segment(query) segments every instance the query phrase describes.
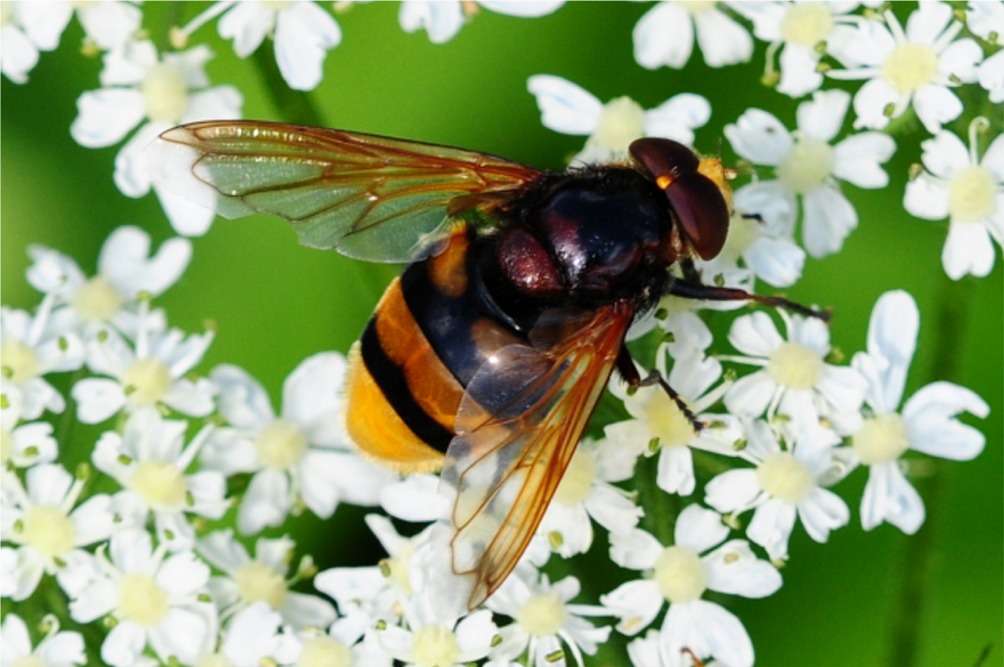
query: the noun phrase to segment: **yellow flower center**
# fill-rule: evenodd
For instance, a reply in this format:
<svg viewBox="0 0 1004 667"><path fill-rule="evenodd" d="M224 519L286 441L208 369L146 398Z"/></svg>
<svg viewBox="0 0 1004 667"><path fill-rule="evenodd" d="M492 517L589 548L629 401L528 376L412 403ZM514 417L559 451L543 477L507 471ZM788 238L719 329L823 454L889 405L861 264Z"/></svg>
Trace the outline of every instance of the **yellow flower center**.
<svg viewBox="0 0 1004 667"><path fill-rule="evenodd" d="M645 407L644 414L644 420L648 425L653 437L657 439L661 447L673 447L686 445L692 441L696 435L692 423L681 410L679 406L663 391L655 387L649 389L651 397Z"/></svg>
<svg viewBox="0 0 1004 667"><path fill-rule="evenodd" d="M823 360L818 354L806 346L789 341L782 344L771 355L766 366L766 370L770 377L778 384L789 389L800 390L810 389L818 383L821 377L823 366Z"/></svg>
<svg viewBox="0 0 1004 667"><path fill-rule="evenodd" d="M598 127L590 138L590 143L616 154L626 153L628 147L631 142L643 136L644 130L644 111L637 102L625 96L613 99L604 106Z"/></svg>
<svg viewBox="0 0 1004 667"><path fill-rule="evenodd" d="M804 464L788 452L778 452L770 455L758 466L756 473L760 488L773 497L790 504L796 504L805 499L813 488L814 482L811 472Z"/></svg>
<svg viewBox="0 0 1004 667"><path fill-rule="evenodd" d="M806 194L816 189L825 183L830 176L833 166L833 148L824 141L809 137L801 137L796 139L790 151L784 158L777 168L777 174L779 178L789 189L797 194Z"/></svg>
<svg viewBox="0 0 1004 667"><path fill-rule="evenodd" d="M33 654L29 654L15 659L10 663L12 667L49 667L49 663L41 658Z"/></svg>
<svg viewBox="0 0 1004 667"><path fill-rule="evenodd" d="M448 667L458 662L460 649L453 631L445 627L434 625L427 625L420 628L412 635L412 661L420 667Z"/></svg>
<svg viewBox="0 0 1004 667"><path fill-rule="evenodd" d="M4 377L14 384L20 384L38 376L38 367L37 356L31 347L17 340L7 340L0 345L0 365Z"/></svg>
<svg viewBox="0 0 1004 667"><path fill-rule="evenodd" d="M176 510L182 508L186 501L186 487L183 472L176 466L169 463L157 461L144 461L138 463L129 481L129 488L140 496L147 504L156 509Z"/></svg>
<svg viewBox="0 0 1004 667"><path fill-rule="evenodd" d="M22 516L23 532L20 540L47 558L58 558L70 551L75 545L77 538L75 527L64 511L58 507L50 505L37 505L27 509Z"/></svg>
<svg viewBox="0 0 1004 667"><path fill-rule="evenodd" d="M172 379L168 367L158 358L142 358L135 361L126 372L122 379L126 394L131 402L136 405L152 405L163 399L170 388Z"/></svg>
<svg viewBox="0 0 1004 667"><path fill-rule="evenodd" d="M308 442L306 436L298 425L288 420L277 419L262 429L255 442L256 450L260 460L265 467L280 470L288 469L298 463L308 451Z"/></svg>
<svg viewBox="0 0 1004 667"><path fill-rule="evenodd" d="M832 13L827 5L821 2L809 2L790 6L782 20L780 30L783 41L810 48L823 41L827 38L834 25Z"/></svg>
<svg viewBox="0 0 1004 667"><path fill-rule="evenodd" d="M896 413L877 415L872 419L867 419L852 439L852 448L862 463L868 465L882 463L898 459L908 448L909 444L905 425L901 417Z"/></svg>
<svg viewBox="0 0 1004 667"><path fill-rule="evenodd" d="M692 15L699 14L713 9L717 4L717 0L681 0L677 3Z"/></svg>
<svg viewBox="0 0 1004 667"><path fill-rule="evenodd" d="M700 598L706 588L707 576L699 556L691 550L676 546L672 546L665 549L657 559L654 568L654 578L662 595L672 603L680 603L687 602Z"/></svg>
<svg viewBox="0 0 1004 667"><path fill-rule="evenodd" d="M318 635L306 640L296 663L297 667L351 667L353 660L349 647L327 635Z"/></svg>
<svg viewBox="0 0 1004 667"><path fill-rule="evenodd" d="M139 87L144 99L146 114L150 120L172 124L178 123L187 109L188 103L187 83L184 75L180 69L170 64L161 63L152 67L147 73Z"/></svg>
<svg viewBox="0 0 1004 667"><path fill-rule="evenodd" d="M77 291L72 300L72 306L81 318L87 321L94 322L104 321L111 317L122 305L124 300L122 295L118 291L105 277L98 275L91 279Z"/></svg>
<svg viewBox="0 0 1004 667"><path fill-rule="evenodd" d="M988 169L980 166L971 166L960 170L953 175L949 182L949 211L952 222L978 222L987 218L994 212L997 190L993 175Z"/></svg>
<svg viewBox="0 0 1004 667"><path fill-rule="evenodd" d="M533 636L553 636L562 628L567 618L567 612L564 605L555 593L533 595L517 612L515 619L526 632Z"/></svg>
<svg viewBox="0 0 1004 667"><path fill-rule="evenodd" d="M258 601L265 601L274 609L280 608L284 601L287 593L287 586L283 576L273 568L256 560L251 560L239 567L233 575L242 601L249 604Z"/></svg>
<svg viewBox="0 0 1004 667"><path fill-rule="evenodd" d="M593 455L580 447L573 456L555 493L554 500L565 506L573 506L585 501L591 491L596 475L596 463Z"/></svg>
<svg viewBox="0 0 1004 667"><path fill-rule="evenodd" d="M902 43L895 47L881 66L881 74L885 81L900 93L910 93L933 82L938 72L938 55L931 46L925 44L909 43Z"/></svg>
<svg viewBox="0 0 1004 667"><path fill-rule="evenodd" d="M132 573L122 576L117 583L117 608L123 618L147 628L156 627L166 616L169 608L167 594L155 581L150 575L139 573Z"/></svg>

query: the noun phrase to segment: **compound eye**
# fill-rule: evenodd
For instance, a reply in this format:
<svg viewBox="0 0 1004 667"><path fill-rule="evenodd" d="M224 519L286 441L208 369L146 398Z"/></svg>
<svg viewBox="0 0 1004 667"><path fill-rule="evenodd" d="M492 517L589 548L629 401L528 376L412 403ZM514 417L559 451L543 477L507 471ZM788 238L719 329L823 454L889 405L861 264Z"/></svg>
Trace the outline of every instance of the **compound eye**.
<svg viewBox="0 0 1004 667"><path fill-rule="evenodd" d="M630 154L649 174L660 188L665 189L667 185L681 175L695 172L699 165L699 159L692 149L682 144L669 139L659 138L643 138L633 141L629 147Z"/></svg>
<svg viewBox="0 0 1004 667"><path fill-rule="evenodd" d="M730 214L725 198L717 185L698 171L678 177L665 191L671 206L676 214L676 221L698 255L704 260L708 260L718 255L725 243L728 233Z"/></svg>

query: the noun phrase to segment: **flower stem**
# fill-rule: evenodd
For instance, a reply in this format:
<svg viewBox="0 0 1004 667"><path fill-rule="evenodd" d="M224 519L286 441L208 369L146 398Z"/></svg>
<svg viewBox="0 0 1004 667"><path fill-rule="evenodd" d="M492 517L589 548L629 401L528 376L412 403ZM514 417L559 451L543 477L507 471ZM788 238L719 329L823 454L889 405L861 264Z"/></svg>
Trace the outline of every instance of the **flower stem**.
<svg viewBox="0 0 1004 667"><path fill-rule="evenodd" d="M916 487L927 508L925 523L905 548L900 569L901 589L894 619L890 649L886 664L898 667L910 667L917 663L927 595L932 577L941 513L941 496L943 484L940 462L936 460L925 461L926 475L916 480ZM952 281L943 272L939 272L938 300L935 321L934 361L927 381L952 380L958 371L958 355L963 346L971 299L970 280Z"/></svg>
<svg viewBox="0 0 1004 667"><path fill-rule="evenodd" d="M645 513L641 520L643 528L654 536L665 546L674 544L674 529L677 517L680 511L680 498L663 491L657 484L659 455L650 457L643 457L638 461L635 477L639 500L639 505L643 508Z"/></svg>
<svg viewBox="0 0 1004 667"><path fill-rule="evenodd" d="M252 57L265 86L272 99L280 117L287 122L306 125L319 126L324 126L323 118L308 93L291 89L285 81L275 61L273 50L263 45L254 52Z"/></svg>

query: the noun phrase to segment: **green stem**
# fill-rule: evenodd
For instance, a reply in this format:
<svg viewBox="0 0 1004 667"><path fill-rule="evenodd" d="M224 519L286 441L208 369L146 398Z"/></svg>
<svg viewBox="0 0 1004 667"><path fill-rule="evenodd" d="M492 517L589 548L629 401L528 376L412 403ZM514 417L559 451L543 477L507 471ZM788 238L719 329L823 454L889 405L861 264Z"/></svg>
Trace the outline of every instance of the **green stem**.
<svg viewBox="0 0 1004 667"><path fill-rule="evenodd" d="M649 458L640 458L637 464L635 477L640 506L644 509L645 513L641 520L642 527L656 537L664 545L668 546L674 543L674 530L677 517L680 511L681 499L662 490L657 484L658 470L658 454Z"/></svg>
<svg viewBox="0 0 1004 667"><path fill-rule="evenodd" d="M901 588L894 618L890 651L886 663L896 667L910 667L917 664L921 632L934 562L941 514L941 498L943 483L940 461L930 460L929 473L915 481L915 485L927 508L925 523L905 548L900 571ZM971 301L970 281L951 281L944 273L939 271L940 279L935 330L937 335L934 345L934 363L929 376L930 381L953 379L957 372L959 350L963 349L966 327Z"/></svg>
<svg viewBox="0 0 1004 667"><path fill-rule="evenodd" d="M272 99L279 116L288 123L317 126L325 126L322 116L309 95L305 92L291 89L285 81L275 61L273 49L263 45L253 53L253 60L263 81L265 87Z"/></svg>

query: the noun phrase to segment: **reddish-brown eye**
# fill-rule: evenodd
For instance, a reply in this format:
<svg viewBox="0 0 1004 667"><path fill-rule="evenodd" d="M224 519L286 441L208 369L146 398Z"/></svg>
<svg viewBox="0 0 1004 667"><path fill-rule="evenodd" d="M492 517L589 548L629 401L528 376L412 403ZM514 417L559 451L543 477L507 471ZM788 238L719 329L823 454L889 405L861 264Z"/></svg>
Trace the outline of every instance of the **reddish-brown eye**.
<svg viewBox="0 0 1004 667"><path fill-rule="evenodd" d="M666 176L674 180L678 175L696 171L699 165L699 159L692 149L678 142L662 138L643 138L633 141L629 147L630 154L656 181L661 176Z"/></svg>
<svg viewBox="0 0 1004 667"><path fill-rule="evenodd" d="M729 212L726 202L719 188L708 178L696 171L679 177L665 191L685 235L701 259L708 260L718 255L724 245L728 234Z"/></svg>
<svg viewBox="0 0 1004 667"><path fill-rule="evenodd" d="M728 205L720 188L711 180L699 172L700 160L693 150L675 141L658 138L644 138L634 141L629 148L630 154L648 173L658 187L664 190L681 231L701 258L706 260L715 257L721 250L727 237L729 221Z"/></svg>

